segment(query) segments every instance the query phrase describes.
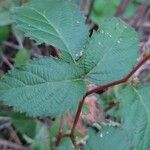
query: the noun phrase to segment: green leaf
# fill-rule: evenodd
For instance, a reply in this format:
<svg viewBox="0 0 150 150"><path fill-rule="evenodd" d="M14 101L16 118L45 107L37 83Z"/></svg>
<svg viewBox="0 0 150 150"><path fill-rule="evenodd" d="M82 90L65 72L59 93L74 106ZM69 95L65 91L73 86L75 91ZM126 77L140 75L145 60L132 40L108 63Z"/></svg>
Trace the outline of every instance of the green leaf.
<svg viewBox="0 0 150 150"><path fill-rule="evenodd" d="M113 17L115 13L116 12L118 7L120 3L120 0L95 0L92 13L91 16L92 21L97 24L101 24L101 22L105 20L105 19L109 17Z"/></svg>
<svg viewBox="0 0 150 150"><path fill-rule="evenodd" d="M16 22L19 28L26 33L26 35L36 40L37 42L50 44L62 50L70 53L73 59L77 58L76 57L80 52L88 37L88 29L86 25L85 24L85 20L80 10L74 3L67 0L42 0L44 1L38 0L33 0L33 1L22 7L14 9L14 19Z"/></svg>
<svg viewBox="0 0 150 150"><path fill-rule="evenodd" d="M9 37L11 29L10 30L10 26L0 26L0 44L6 40L7 40L8 36Z"/></svg>
<svg viewBox="0 0 150 150"><path fill-rule="evenodd" d="M21 114L17 112L15 112L11 110L3 111L3 108L1 108L0 111L0 116L6 118L10 118L12 124L16 129L18 133L19 130L19 134L20 132L23 136L25 135L31 138L34 138L35 136L35 132L37 121L33 119L28 117L24 114L23 113Z"/></svg>
<svg viewBox="0 0 150 150"><path fill-rule="evenodd" d="M32 150L49 150L50 146L50 137L47 127L44 125L39 123L38 125L37 123L37 133L35 137L31 146Z"/></svg>
<svg viewBox="0 0 150 150"><path fill-rule="evenodd" d="M22 67L13 70L4 76L0 82L0 97L3 102L16 108L16 110L23 112L27 112L31 116L50 116L54 117L63 113L69 110L75 103L80 101L83 95L85 94L86 88L84 81L82 79L83 71L77 67L73 64L70 64L51 57L43 57L45 58L36 59L31 61L26 65Z"/></svg>
<svg viewBox="0 0 150 150"><path fill-rule="evenodd" d="M131 86L128 86L123 89L120 94L120 109L119 113L122 118L122 126L126 131L128 134L129 138L130 138L134 148L138 150L149 150L150 146L150 103L150 84L146 84L148 85L143 85L136 88Z"/></svg>
<svg viewBox="0 0 150 150"><path fill-rule="evenodd" d="M89 132L89 138L86 145L84 146L84 150L115 150L128 150L132 149L132 145L129 140L127 134L126 136L126 132L121 128L112 127L104 126L99 133L91 129Z"/></svg>
<svg viewBox="0 0 150 150"><path fill-rule="evenodd" d="M103 84L117 80L128 74L131 69L132 69L136 62L138 47L138 40L136 32L130 27L128 27L125 23L118 19L115 18L105 21L101 27L101 31L95 32L92 38L87 45L85 52L81 61L81 65L84 67L86 74L86 78L90 81L97 84Z"/></svg>
<svg viewBox="0 0 150 150"><path fill-rule="evenodd" d="M24 49L20 49L16 55L15 60L15 66L19 66L24 64L29 60L30 56L28 50L23 48Z"/></svg>
<svg viewBox="0 0 150 150"><path fill-rule="evenodd" d="M35 134L36 121L31 119L32 118L22 118L20 119L16 118L12 118L12 123L15 127L17 130L18 131L23 135L25 135L31 138L34 138Z"/></svg>

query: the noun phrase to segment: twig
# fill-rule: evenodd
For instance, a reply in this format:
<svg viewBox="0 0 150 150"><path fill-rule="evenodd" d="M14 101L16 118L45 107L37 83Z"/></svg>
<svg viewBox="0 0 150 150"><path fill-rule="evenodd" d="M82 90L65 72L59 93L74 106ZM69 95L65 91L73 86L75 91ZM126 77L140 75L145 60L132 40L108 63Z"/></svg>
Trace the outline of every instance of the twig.
<svg viewBox="0 0 150 150"><path fill-rule="evenodd" d="M23 145L22 144L16 133L14 129L10 126L9 128L10 132L10 136L13 140L13 141L19 145Z"/></svg>
<svg viewBox="0 0 150 150"><path fill-rule="evenodd" d="M28 149L27 148L22 146L8 141L1 139L0 140L0 147L2 147L2 146L6 148L10 148L8 149L12 148L10 149L21 150L30 150Z"/></svg>
<svg viewBox="0 0 150 150"><path fill-rule="evenodd" d="M21 49L21 47L13 43L6 41L2 43L4 44L4 45L12 48L17 50Z"/></svg>
<svg viewBox="0 0 150 150"><path fill-rule="evenodd" d="M93 93L104 91L104 90L109 88L110 87L123 83L127 82L130 77L143 65L146 61L150 60L150 56L146 56L148 57L145 57L142 61L138 63L136 67L134 67L132 71L126 76L122 79L120 80L115 81L101 86L99 86L87 92L84 96L82 100L79 104L77 112L75 118L72 129L70 134L71 140L73 141L73 145L75 142L75 138L74 134L76 126L79 120L79 119L82 109L85 99L85 97Z"/></svg>
<svg viewBox="0 0 150 150"><path fill-rule="evenodd" d="M4 125L0 125L0 131L6 128L9 128L11 124L9 122L7 123L2 124Z"/></svg>
<svg viewBox="0 0 150 150"><path fill-rule="evenodd" d="M3 55L3 53L1 53L1 56L4 63L6 63L9 68L11 69L15 68L13 66L9 61L6 56Z"/></svg>
<svg viewBox="0 0 150 150"><path fill-rule="evenodd" d="M59 128L57 137L55 142L55 146L58 146L62 138L63 136L64 138L64 136L62 132L64 124L64 116L62 115L60 119L60 127Z"/></svg>

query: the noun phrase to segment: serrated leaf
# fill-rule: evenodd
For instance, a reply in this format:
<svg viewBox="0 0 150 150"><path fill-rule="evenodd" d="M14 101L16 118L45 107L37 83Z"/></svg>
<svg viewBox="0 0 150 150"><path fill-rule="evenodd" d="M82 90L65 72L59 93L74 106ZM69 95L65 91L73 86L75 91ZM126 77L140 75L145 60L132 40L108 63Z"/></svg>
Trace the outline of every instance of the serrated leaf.
<svg viewBox="0 0 150 150"><path fill-rule="evenodd" d="M131 86L129 86L125 87L121 92L120 90L120 109L119 114L122 118L122 126L126 131L133 145L134 149L141 150L149 150L150 146L150 103L150 84L146 84L148 85L143 85L136 88Z"/></svg>
<svg viewBox="0 0 150 150"><path fill-rule="evenodd" d="M132 69L136 62L138 47L138 40L136 32L130 27L128 27L125 23L118 19L115 18L105 21L101 27L101 31L95 32L92 38L87 45L86 50L85 48L85 53L83 56L81 63L83 66L87 75L86 76L87 79L92 82L98 84L103 84L117 80L128 74L131 69Z"/></svg>
<svg viewBox="0 0 150 150"><path fill-rule="evenodd" d="M89 133L89 138L86 145L84 146L84 150L115 150L128 150L132 149L132 145L129 140L127 134L126 136L126 132L121 128L111 127L106 126L102 128L100 132L97 132L91 129Z"/></svg>
<svg viewBox="0 0 150 150"><path fill-rule="evenodd" d="M73 64L70 64L51 57L45 57L39 59L30 61L28 64L22 67L14 69L14 70L4 76L0 82L0 97L3 102L16 108L16 110L23 112L27 112L31 116L50 116L54 117L63 113L70 109L75 103L80 101L86 90L85 82L82 79L83 71L77 67Z"/></svg>
<svg viewBox="0 0 150 150"><path fill-rule="evenodd" d="M77 58L76 57L76 54L79 54L88 36L88 29L86 25L85 24L85 20L78 7L72 2L65 0L42 0L44 1L38 0L33 0L33 1L22 7L14 9L14 18L19 28L26 33L26 35L36 40L37 40L37 42L50 44L62 50L70 53L73 59Z"/></svg>

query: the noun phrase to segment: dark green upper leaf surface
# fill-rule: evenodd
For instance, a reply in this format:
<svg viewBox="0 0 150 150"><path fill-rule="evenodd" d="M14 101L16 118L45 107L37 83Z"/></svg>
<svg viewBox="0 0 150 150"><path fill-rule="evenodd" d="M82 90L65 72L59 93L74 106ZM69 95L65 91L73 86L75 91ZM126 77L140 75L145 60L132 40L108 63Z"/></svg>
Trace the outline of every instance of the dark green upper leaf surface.
<svg viewBox="0 0 150 150"><path fill-rule="evenodd" d="M19 28L25 32L27 36L28 36L36 40L40 43L45 43L50 44L64 51L66 51L70 53L74 60L76 57L80 52L88 37L88 29L86 25L85 24L85 20L80 10L73 2L66 0L34 0L22 7L14 9L14 19L16 22Z"/></svg>
<svg viewBox="0 0 150 150"><path fill-rule="evenodd" d="M67 63L53 58L49 58L45 57L46 58L41 58L30 62L26 65L20 68L16 69L5 75L3 79L0 82L0 99L9 105L14 106L18 110L22 112L27 112L31 116L56 116L67 111L76 102L80 101L85 92L86 88L85 84L81 77L83 75L83 71L72 64Z"/></svg>
<svg viewBox="0 0 150 150"><path fill-rule="evenodd" d="M138 47L138 42L137 33L130 27L128 27L125 23L118 19L114 18L113 19L105 21L101 27L101 30L95 33L94 34L92 38L87 45L86 50L85 48L85 53L82 59L82 64L87 74L86 77L88 80L93 82L97 84L104 84L111 81L120 79L121 78L127 74L128 74L131 69L132 69L136 62Z"/></svg>
<svg viewBox="0 0 150 150"><path fill-rule="evenodd" d="M145 85L141 86L140 86L136 88L132 87L127 87L122 90L120 96L120 108L119 115L121 116L122 120L122 126L126 131L126 132L131 140L134 149L139 150L149 150L150 146L150 84Z"/></svg>
<svg viewBox="0 0 150 150"><path fill-rule="evenodd" d="M125 131L121 128L110 127L106 126L107 127L103 127L101 132L97 132L97 133L93 130L91 129L89 133L89 138L86 145L84 146L84 150L131 150L132 148L132 146L129 139L128 140L128 136L127 136Z"/></svg>

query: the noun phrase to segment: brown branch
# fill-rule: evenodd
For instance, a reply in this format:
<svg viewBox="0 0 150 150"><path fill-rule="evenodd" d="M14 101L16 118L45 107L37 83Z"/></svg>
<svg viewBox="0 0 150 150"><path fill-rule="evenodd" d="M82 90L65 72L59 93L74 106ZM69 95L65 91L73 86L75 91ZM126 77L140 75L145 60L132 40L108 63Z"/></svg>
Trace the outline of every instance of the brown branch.
<svg viewBox="0 0 150 150"><path fill-rule="evenodd" d="M85 99L86 95L85 95L81 101L80 101L77 112L75 118L71 132L70 136L72 140L73 142L74 140L73 141L74 138L74 134L75 128L78 122L82 109Z"/></svg>
<svg viewBox="0 0 150 150"><path fill-rule="evenodd" d="M75 118L72 129L70 135L70 137L73 142L74 145L75 143L75 138L74 134L76 126L79 120L79 119L82 109L86 96L87 96L93 93L104 91L110 87L123 83L127 82L130 77L143 65L146 61L150 60L150 56L145 57L142 61L140 61L137 65L137 66L133 68L133 69L128 75L123 78L123 79L112 82L101 86L99 86L87 92L84 96L82 100L79 104L77 112Z"/></svg>
<svg viewBox="0 0 150 150"><path fill-rule="evenodd" d="M64 119L63 114L60 119L60 127L59 128L57 137L55 142L55 146L58 146L62 138L63 136L64 138L64 136L62 132L64 124Z"/></svg>

